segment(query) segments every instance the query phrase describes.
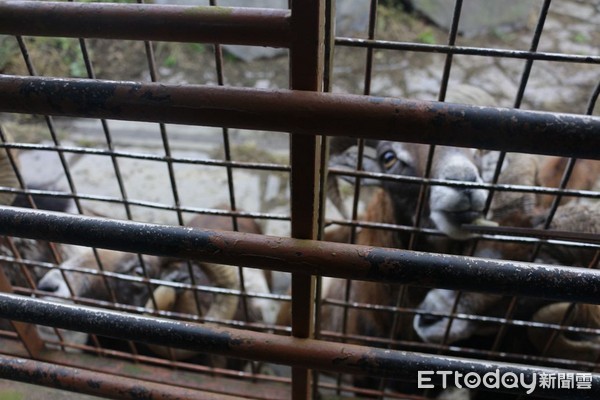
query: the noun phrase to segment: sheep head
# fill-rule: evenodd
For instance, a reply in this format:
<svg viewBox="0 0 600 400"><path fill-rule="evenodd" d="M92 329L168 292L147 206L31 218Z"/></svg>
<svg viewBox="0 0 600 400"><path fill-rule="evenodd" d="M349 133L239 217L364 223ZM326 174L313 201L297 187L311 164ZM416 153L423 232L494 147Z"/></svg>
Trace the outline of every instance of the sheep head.
<svg viewBox="0 0 600 400"><path fill-rule="evenodd" d="M43 276L38 283L38 289L49 293L54 297L64 298L68 299L72 296L111 301L111 290L114 295L116 301L125 304L140 306L144 304L149 295L146 283L107 277L105 281L101 275L92 273L78 272L77 269L85 269L96 270L100 268L92 249L86 248L78 255L68 259L60 265L64 272L59 269L52 269ZM157 277L161 262L160 258L152 256L139 256L135 254L121 252L102 249L97 249L97 255L103 271L112 272L125 275L134 275L151 277Z"/></svg>
<svg viewBox="0 0 600 400"><path fill-rule="evenodd" d="M489 309L499 303L503 296L475 293L461 293L456 291L441 289L432 289L427 294L424 300L418 308L428 314L416 315L413 321L413 328L423 341L431 343L442 343L445 337L447 343L452 343L469 338L473 335L483 330L480 322L467 319L451 319L441 316L450 314L457 299L456 313L469 315L487 313Z"/></svg>
<svg viewBox="0 0 600 400"><path fill-rule="evenodd" d="M431 185L425 213L430 223L450 237L461 240L471 237L460 225L473 223L481 219L487 196L487 190L467 187L456 187L445 185ZM412 177L425 177L429 150L429 145L383 141L378 141L375 149L367 152L368 156L363 159L363 167L364 171ZM481 183L482 179L474 158L475 150L443 146L436 146L429 174L429 178L450 181L460 181L470 183ZM375 179L365 179L360 182L365 185L380 185L389 193L394 204L397 222L401 224L413 224L415 220L415 213L419 196L420 184L416 182L379 181ZM346 153L332 158L330 164L335 167L356 168L355 149L349 148Z"/></svg>

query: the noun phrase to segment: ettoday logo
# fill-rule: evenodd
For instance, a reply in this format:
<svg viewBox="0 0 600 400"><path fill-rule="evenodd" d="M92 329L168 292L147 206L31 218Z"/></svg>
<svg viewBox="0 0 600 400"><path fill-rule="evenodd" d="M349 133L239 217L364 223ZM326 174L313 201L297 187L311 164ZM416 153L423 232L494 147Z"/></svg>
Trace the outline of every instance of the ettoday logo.
<svg viewBox="0 0 600 400"><path fill-rule="evenodd" d="M512 372L507 372L501 373L499 369L482 374L475 372L462 373L457 371L418 371L418 388L427 389L436 388L432 382L435 375L441 378L441 387L444 389L450 386L461 388L475 389L483 387L489 389L524 389L528 395L538 388L549 389L591 389L592 377L592 373L533 373L527 376L522 373L517 374Z"/></svg>

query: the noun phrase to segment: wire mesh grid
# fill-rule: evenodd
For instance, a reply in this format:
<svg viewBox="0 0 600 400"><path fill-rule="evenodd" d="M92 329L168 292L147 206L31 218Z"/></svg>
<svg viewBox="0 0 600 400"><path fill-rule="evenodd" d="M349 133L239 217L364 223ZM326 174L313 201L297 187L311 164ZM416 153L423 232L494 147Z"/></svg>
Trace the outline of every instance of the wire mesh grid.
<svg viewBox="0 0 600 400"><path fill-rule="evenodd" d="M307 226L294 227L294 221L310 217L294 211L289 165L302 165L306 154L288 151L295 146L288 133L174 124L118 121L103 117L97 120L9 113L14 105L4 100L1 136L7 164L13 169L2 191L13 205L134 221L310 238ZM437 160L446 154L443 146L394 149L392 156L364 130L359 141L336 136L323 143L321 169L330 155L329 178L322 175L320 186L319 216L320 237L329 240L422 251L424 260L441 266L437 253L592 268L598 266L598 161L485 150L469 153L481 179L439 176ZM583 116L594 115L600 88L595 26L600 13L592 2L546 0L528 3L523 26L470 35L464 22L474 11L475 3L455 1L444 29L392 2L362 2L364 32L330 38L331 19L325 22L323 90L334 93L397 97L574 114L576 130L592 124L586 140L597 134L597 121ZM593 271L547 269L556 275L520 275L513 281L502 268L491 269L492 284L475 273L464 287L495 293L489 294L347 280L317 279L315 338L331 341L428 353L444 360L449 357L560 368L576 372L594 372L598 362L595 306L589 304L557 302L593 300ZM101 249L111 238L108 232L94 250L61 245L59 229L49 234L57 244L7 237L3 240L4 290L27 296L68 300L80 305L195 322L209 322L217 326L286 335L295 330L292 325L313 300L309 291L292 308L289 273L275 271L266 276L236 269L231 282L209 282L218 273L203 267L193 258L155 257L150 243L144 253L114 253ZM436 398L449 392L416 389L415 376L407 383L385 378L315 373L310 379L274 364L221 357L140 343L135 335L123 341L42 326L37 331L48 350L40 357L27 328L7 320L1 332L6 353L125 376L217 394L257 398L305 398L297 381L312 381L312 396L373 396L381 398ZM38 37L31 24L20 36L1 36L3 48L15 56L0 67L5 74L35 77L61 77L161 83L174 95L179 87L196 84L267 89L311 89L288 71L290 62L286 56L241 62L238 48L193 43L87 38ZM447 240L448 233L432 218L433 187L486 195L482 210L502 226L464 225L461 240ZM574 156L569 144L533 131L525 132L532 153ZM136 362L141 371L123 373L87 355ZM410 193L409 220L400 220L393 195L402 189ZM220 315L209 305L213 297L222 301L239 297L236 314ZM500 126L492 150L513 149L514 133ZM63 98L47 114L66 115L63 110L77 108L77 97ZM142 91L141 99L160 100L161 91L131 83L128 92ZM528 276L542 289L513 289L508 283ZM413 168L404 175L370 167L379 163ZM441 277L415 280L428 287L452 288ZM489 398L489 392L470 390L456 393L463 398ZM295 178L319 189L310 172ZM289 355L289 365L305 367L299 354ZM103 84L88 89L102 97L109 89ZM51 221L66 231L74 227L65 219ZM573 391L566 393L557 390L544 392L545 396L573 396ZM311 286L311 278L300 277L295 287ZM599 158L592 139L586 155ZM417 152L423 153L422 165L412 166ZM123 228L128 239L143 231ZM576 273L590 280L577 287ZM231 264L245 266L243 254ZM390 203L392 218L381 217ZM181 375L163 378L173 368ZM507 177L511 168L518 168L516 177ZM58 86L63 82L47 80L44 84ZM498 266L526 268L509 262ZM165 240L170 230L154 236ZM417 361L406 359L407 371ZM267 345L256 352L274 352ZM583 226L568 226L573 218ZM308 345L304 354L319 349ZM142 120L161 120L162 114ZM310 203L311 194L298 202ZM303 337L301 326L294 336Z"/></svg>

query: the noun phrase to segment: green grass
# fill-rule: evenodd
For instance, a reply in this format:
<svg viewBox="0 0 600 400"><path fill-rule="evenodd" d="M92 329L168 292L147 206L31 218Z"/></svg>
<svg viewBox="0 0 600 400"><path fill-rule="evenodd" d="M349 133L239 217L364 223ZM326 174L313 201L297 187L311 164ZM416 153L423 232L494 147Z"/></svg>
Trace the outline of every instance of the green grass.
<svg viewBox="0 0 600 400"><path fill-rule="evenodd" d="M433 31L431 29L427 29L419 34L417 38L418 41L422 43L429 44L436 44L436 38Z"/></svg>

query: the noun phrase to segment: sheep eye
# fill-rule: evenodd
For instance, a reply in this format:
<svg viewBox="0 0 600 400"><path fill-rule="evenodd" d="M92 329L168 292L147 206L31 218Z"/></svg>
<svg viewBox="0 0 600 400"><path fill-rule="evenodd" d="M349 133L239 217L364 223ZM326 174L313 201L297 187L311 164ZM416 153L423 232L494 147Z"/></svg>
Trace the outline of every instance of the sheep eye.
<svg viewBox="0 0 600 400"><path fill-rule="evenodd" d="M387 151L381 155L380 159L382 163L384 168L387 170L394 166L394 165L398 160L395 153L393 151L389 150Z"/></svg>

